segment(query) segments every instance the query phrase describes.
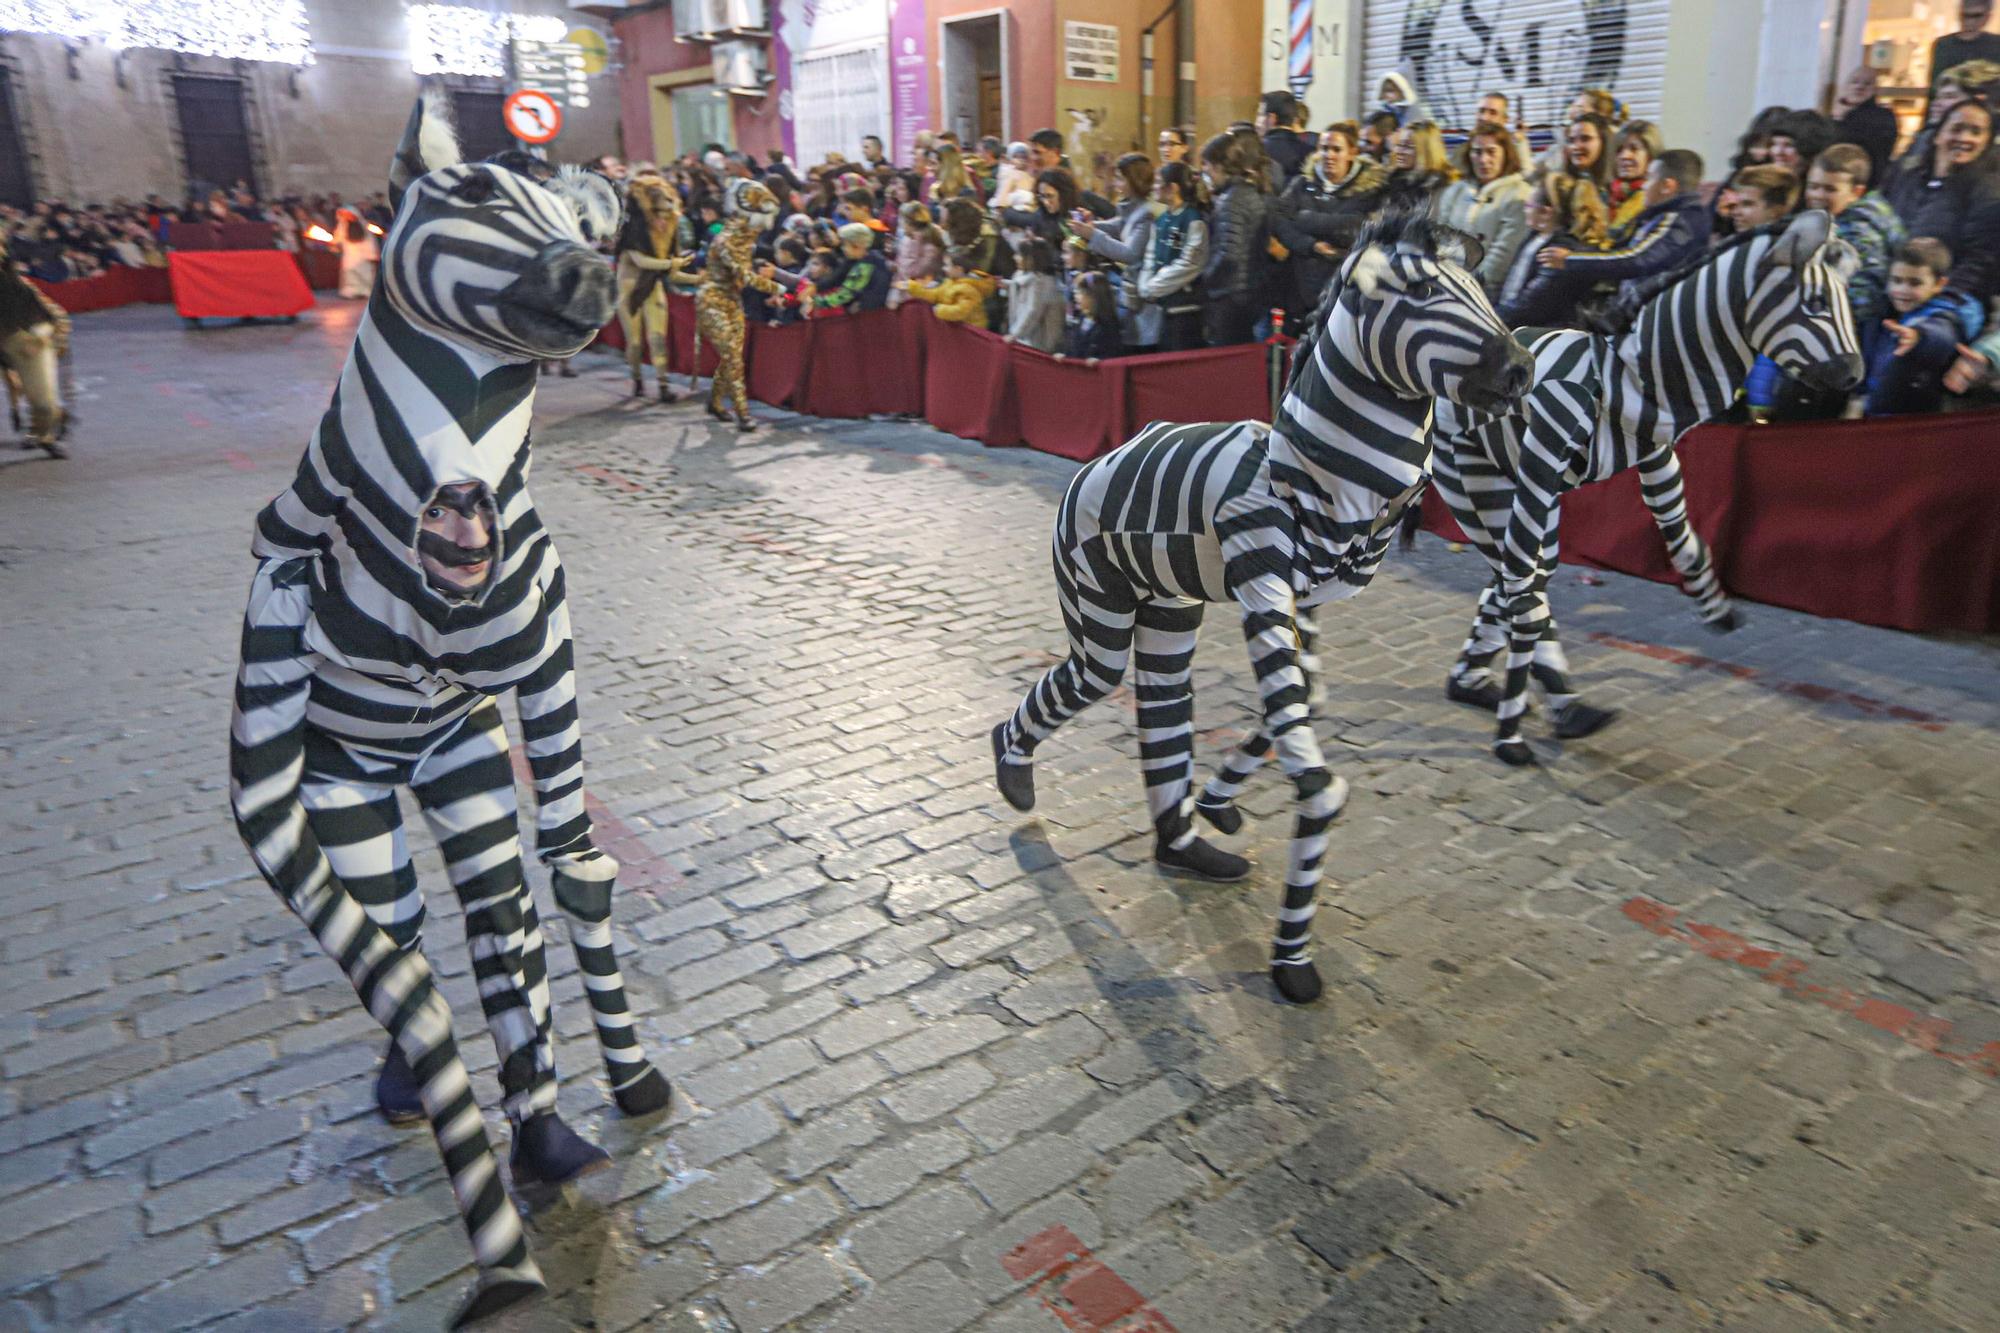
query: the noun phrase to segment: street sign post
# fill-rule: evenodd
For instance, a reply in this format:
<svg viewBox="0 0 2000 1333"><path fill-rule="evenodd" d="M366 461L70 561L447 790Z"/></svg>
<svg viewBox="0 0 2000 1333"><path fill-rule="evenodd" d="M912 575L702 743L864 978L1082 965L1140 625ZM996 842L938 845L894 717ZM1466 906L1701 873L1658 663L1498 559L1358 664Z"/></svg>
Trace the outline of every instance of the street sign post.
<svg viewBox="0 0 2000 1333"><path fill-rule="evenodd" d="M559 106L583 108L590 106L587 71L589 56L581 45L569 41L547 42L517 39L513 43L514 77L517 88L545 93Z"/></svg>
<svg viewBox="0 0 2000 1333"><path fill-rule="evenodd" d="M562 108L547 94L538 90L524 88L509 95L503 104L502 113L506 128L516 138L528 145L546 145L560 133L563 117Z"/></svg>

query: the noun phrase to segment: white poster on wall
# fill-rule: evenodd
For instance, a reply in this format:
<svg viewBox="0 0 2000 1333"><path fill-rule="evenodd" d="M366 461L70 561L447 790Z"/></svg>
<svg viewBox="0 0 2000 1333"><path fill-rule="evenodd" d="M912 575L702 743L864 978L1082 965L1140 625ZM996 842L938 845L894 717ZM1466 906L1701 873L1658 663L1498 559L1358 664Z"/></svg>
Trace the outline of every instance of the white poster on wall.
<svg viewBox="0 0 2000 1333"><path fill-rule="evenodd" d="M1119 30L1118 26L1072 21L1066 21L1064 27L1064 77L1072 81L1116 83L1119 76Z"/></svg>

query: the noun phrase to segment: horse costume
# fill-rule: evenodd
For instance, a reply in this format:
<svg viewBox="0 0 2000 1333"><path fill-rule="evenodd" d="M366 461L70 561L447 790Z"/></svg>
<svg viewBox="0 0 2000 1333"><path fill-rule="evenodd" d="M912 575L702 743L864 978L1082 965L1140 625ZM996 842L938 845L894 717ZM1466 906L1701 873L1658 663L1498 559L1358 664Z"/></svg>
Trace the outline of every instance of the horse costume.
<svg viewBox="0 0 2000 1333"><path fill-rule="evenodd" d="M564 571L527 491L536 361L579 352L612 313L613 275L593 246L616 231L619 200L607 180L568 168L543 179L495 162L462 163L441 93L423 93L390 170L395 217L353 351L291 486L259 513L231 736L231 802L258 868L343 970L392 1041L377 1094L386 1112L413 1102L432 1125L481 1274L455 1321L463 1324L535 1294L543 1285L498 1172L419 934L425 911L404 840L396 788L408 786L432 827L461 901L482 1006L498 1052L516 1182L560 1183L609 1160L555 1116L556 1083L542 928L520 864L513 767L495 696L514 691L538 806L537 848L571 928L615 1100L628 1115L664 1109L670 1088L639 1051L611 942L609 910L617 864L594 846L585 805Z"/></svg>

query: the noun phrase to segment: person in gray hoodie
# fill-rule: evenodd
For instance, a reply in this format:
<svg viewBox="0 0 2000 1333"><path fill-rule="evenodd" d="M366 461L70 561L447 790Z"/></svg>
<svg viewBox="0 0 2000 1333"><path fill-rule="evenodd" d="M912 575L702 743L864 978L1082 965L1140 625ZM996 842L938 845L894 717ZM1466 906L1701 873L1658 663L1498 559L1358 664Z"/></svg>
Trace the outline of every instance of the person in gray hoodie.
<svg viewBox="0 0 2000 1333"><path fill-rule="evenodd" d="M1023 240L1015 249L1015 273L1004 281L1007 299L1007 340L1050 353L1062 351L1066 341L1064 292L1053 247L1037 236Z"/></svg>
<svg viewBox="0 0 2000 1333"><path fill-rule="evenodd" d="M1155 220L1165 208L1151 197L1154 181L1154 165L1143 153L1125 153L1115 164L1114 187L1117 197L1117 217L1101 224L1079 212L1071 222L1072 230L1086 241L1092 254L1118 265L1121 334L1127 352L1153 351L1160 341L1163 319L1161 308L1137 298L1138 278L1152 243Z"/></svg>

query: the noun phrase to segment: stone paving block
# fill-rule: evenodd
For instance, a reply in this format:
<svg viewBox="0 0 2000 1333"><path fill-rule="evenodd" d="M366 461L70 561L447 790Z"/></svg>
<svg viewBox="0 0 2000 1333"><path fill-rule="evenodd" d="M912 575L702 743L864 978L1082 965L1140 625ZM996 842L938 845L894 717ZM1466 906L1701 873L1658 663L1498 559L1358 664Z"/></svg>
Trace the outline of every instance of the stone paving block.
<svg viewBox="0 0 2000 1333"><path fill-rule="evenodd" d="M1004 1214L1065 1186L1097 1165L1099 1156L1084 1145L1064 1135L1042 1135L972 1164L963 1176L989 1206Z"/></svg>
<svg viewBox="0 0 2000 1333"><path fill-rule="evenodd" d="M1429 1323L1428 1327L1446 1333L1529 1333L1566 1324L1564 1303L1548 1282L1529 1274L1503 1270L1469 1291Z"/></svg>
<svg viewBox="0 0 2000 1333"><path fill-rule="evenodd" d="M1167 1076L1119 1097L1110 1104L1090 1114L1073 1130L1074 1136L1101 1152L1110 1150L1144 1134L1163 1121L1194 1104L1199 1094L1192 1085L1177 1076Z"/></svg>
<svg viewBox="0 0 2000 1333"><path fill-rule="evenodd" d="M1056 1068L1004 1081L991 1093L958 1111L955 1120L990 1150L1003 1147L1020 1134L1033 1131L1098 1094L1097 1084L1076 1070Z"/></svg>
<svg viewBox="0 0 2000 1333"><path fill-rule="evenodd" d="M783 1156L784 1170L789 1179L801 1180L873 1142L881 1135L882 1129L873 1112L866 1106L850 1104L811 1120L786 1136Z"/></svg>
<svg viewBox="0 0 2000 1333"><path fill-rule="evenodd" d="M1275 1240L1242 1256L1212 1276L1200 1277L1160 1297L1154 1304L1176 1327L1212 1330L1216 1333L1253 1333L1281 1327L1322 1302L1330 1281L1292 1245Z"/></svg>
<svg viewBox="0 0 2000 1333"><path fill-rule="evenodd" d="M720 1300L738 1327L748 1333L767 1333L785 1326L844 1293L848 1286L840 1270L825 1255L813 1250L759 1272L739 1273L722 1282Z"/></svg>
<svg viewBox="0 0 2000 1333"><path fill-rule="evenodd" d="M833 1182L856 1207L875 1208L902 1195L925 1177L948 1169L967 1159L972 1147L963 1135L949 1130L937 1130L913 1136L896 1144L867 1153L832 1175Z"/></svg>
<svg viewBox="0 0 2000 1333"><path fill-rule="evenodd" d="M400 1236L457 1215L448 1183L440 1183L410 1195L396 1197L358 1209L317 1228L303 1239L303 1251L308 1269L321 1273L374 1250Z"/></svg>
<svg viewBox="0 0 2000 1333"><path fill-rule="evenodd" d="M219 1219L216 1230L224 1243L233 1246L273 1231L293 1226L348 1204L353 1197L352 1184L344 1179L335 1178L321 1180L275 1192Z"/></svg>
<svg viewBox="0 0 2000 1333"><path fill-rule="evenodd" d="M149 1193L144 1203L148 1234L166 1233L286 1187L293 1154L287 1147L275 1151L229 1163L223 1167Z"/></svg>
<svg viewBox="0 0 2000 1333"><path fill-rule="evenodd" d="M664 1245L698 1222L718 1220L769 1197L777 1188L776 1182L755 1163L745 1158L725 1163L712 1171L691 1171L673 1179L666 1188L648 1197L639 1209L636 1218L640 1234L649 1244Z"/></svg>
<svg viewBox="0 0 2000 1333"><path fill-rule="evenodd" d="M252 1250L189 1274L133 1302L129 1313L134 1326L168 1332L211 1321L219 1313L245 1309L294 1289L289 1257L280 1249Z"/></svg>
<svg viewBox="0 0 2000 1333"><path fill-rule="evenodd" d="M927 1073L912 1077L882 1097L882 1103L898 1119L906 1123L923 1123L937 1118L961 1106L994 1086L995 1080L992 1074L974 1060L965 1060Z"/></svg>
<svg viewBox="0 0 2000 1333"><path fill-rule="evenodd" d="M890 1078L890 1070L872 1053L864 1053L838 1062L778 1088L775 1095L788 1116L797 1120L823 1108L840 1103Z"/></svg>
<svg viewBox="0 0 2000 1333"><path fill-rule="evenodd" d="M823 1025L812 1034L813 1042L828 1059L841 1060L855 1053L918 1030L922 1025L917 1016L900 1000L883 1000L845 1014Z"/></svg>
<svg viewBox="0 0 2000 1333"><path fill-rule="evenodd" d="M716 1107L727 1106L746 1097L818 1067L821 1062L809 1044L801 1039L784 1039L761 1047L743 1056L711 1065L696 1073L683 1076L679 1081L681 1089L699 1104Z"/></svg>
<svg viewBox="0 0 2000 1333"><path fill-rule="evenodd" d="M846 1209L828 1191L815 1186L776 1196L739 1213L728 1220L704 1230L698 1237L719 1263L730 1266L761 1261L782 1250L787 1250L846 1216Z"/></svg>
<svg viewBox="0 0 2000 1333"><path fill-rule="evenodd" d="M776 935L776 943L792 961L802 962L850 945L887 926L887 920L874 908L859 907L825 917Z"/></svg>
<svg viewBox="0 0 2000 1333"><path fill-rule="evenodd" d="M783 1127L780 1118L763 1101L745 1104L727 1112L683 1126L675 1133L675 1142L688 1165L701 1168L754 1147L779 1135Z"/></svg>
<svg viewBox="0 0 2000 1333"><path fill-rule="evenodd" d="M306 1113L294 1108L277 1108L259 1112L227 1126L209 1130L173 1144L170 1150L156 1150L150 1161L150 1181L157 1187L203 1173L230 1161L276 1145L297 1140L307 1131Z"/></svg>
<svg viewBox="0 0 2000 1333"><path fill-rule="evenodd" d="M208 1263L214 1257L214 1241L200 1228L190 1228L175 1236L151 1239L141 1248L114 1254L96 1266L72 1273L52 1288L56 1319L63 1327L87 1327L93 1314Z"/></svg>
<svg viewBox="0 0 2000 1333"><path fill-rule="evenodd" d="M865 1272L879 1282L891 1277L921 1260L940 1253L991 1216L990 1210L966 1189L955 1185L941 1185L919 1193L858 1223L845 1234L841 1243Z"/></svg>

